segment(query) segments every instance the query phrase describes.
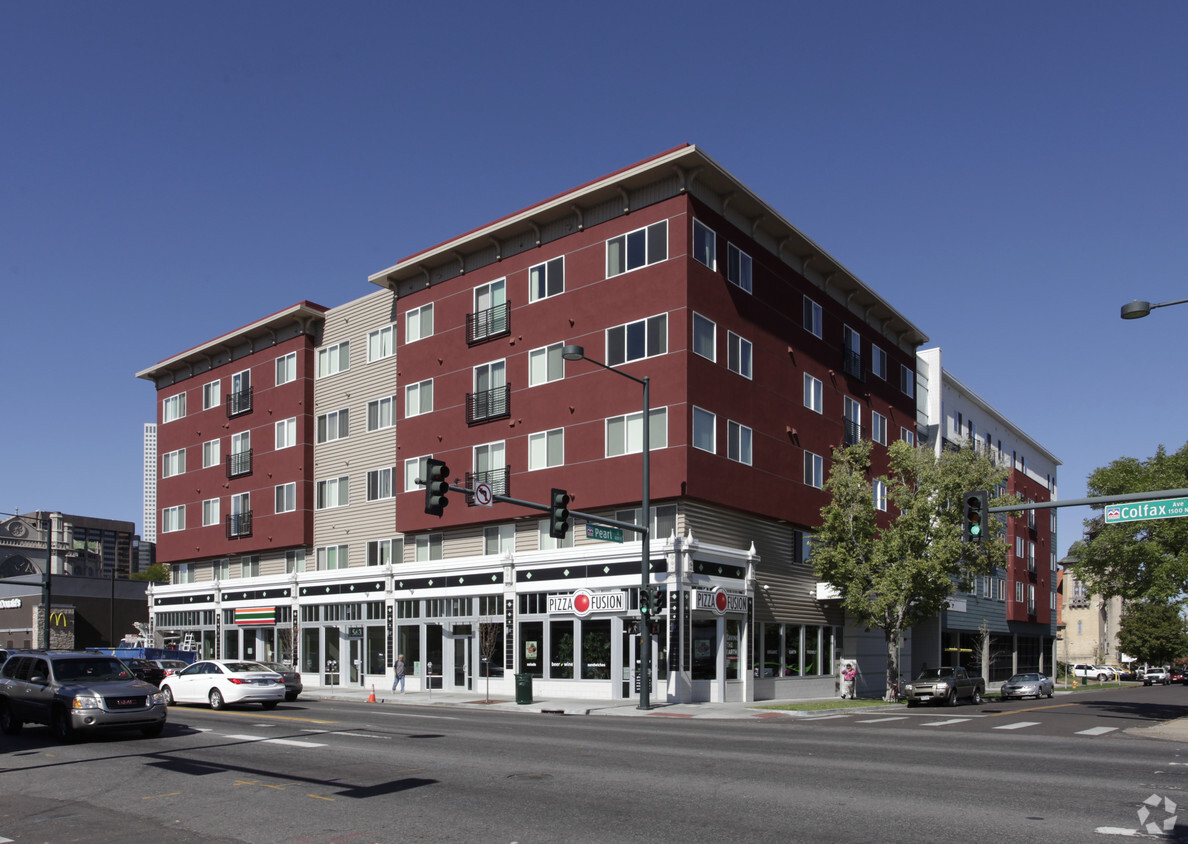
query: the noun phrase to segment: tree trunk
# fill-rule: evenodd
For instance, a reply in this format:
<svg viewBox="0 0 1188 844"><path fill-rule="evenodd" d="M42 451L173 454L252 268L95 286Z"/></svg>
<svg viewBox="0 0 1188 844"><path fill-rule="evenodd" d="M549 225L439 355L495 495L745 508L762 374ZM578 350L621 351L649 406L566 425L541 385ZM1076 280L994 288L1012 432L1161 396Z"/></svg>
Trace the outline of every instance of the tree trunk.
<svg viewBox="0 0 1188 844"><path fill-rule="evenodd" d="M887 653L886 688L884 701L893 702L898 699L898 680L899 672L898 651L899 631L894 629L884 630Z"/></svg>

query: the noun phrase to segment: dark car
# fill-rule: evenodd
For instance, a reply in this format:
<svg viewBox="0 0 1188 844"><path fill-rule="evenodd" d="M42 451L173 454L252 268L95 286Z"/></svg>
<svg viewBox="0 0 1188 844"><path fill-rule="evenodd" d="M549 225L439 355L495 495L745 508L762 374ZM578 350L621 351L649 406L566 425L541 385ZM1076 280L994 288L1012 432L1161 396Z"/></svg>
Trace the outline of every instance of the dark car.
<svg viewBox="0 0 1188 844"><path fill-rule="evenodd" d="M265 667L283 676L285 687L285 700L291 702L296 700L303 690L303 686L300 673L291 667L280 663L268 662L261 662Z"/></svg>
<svg viewBox="0 0 1188 844"><path fill-rule="evenodd" d="M132 658L123 660L132 670L136 677L139 679L159 687L165 676L165 670L153 662L146 659L140 659Z"/></svg>
<svg viewBox="0 0 1188 844"><path fill-rule="evenodd" d="M18 734L26 722L50 726L61 741L71 741L82 733L109 728L137 728L148 738L160 735L165 725L167 712L165 697L157 688L136 678L130 668L114 656L82 652L34 651L12 655L0 670L0 731L9 736Z"/></svg>

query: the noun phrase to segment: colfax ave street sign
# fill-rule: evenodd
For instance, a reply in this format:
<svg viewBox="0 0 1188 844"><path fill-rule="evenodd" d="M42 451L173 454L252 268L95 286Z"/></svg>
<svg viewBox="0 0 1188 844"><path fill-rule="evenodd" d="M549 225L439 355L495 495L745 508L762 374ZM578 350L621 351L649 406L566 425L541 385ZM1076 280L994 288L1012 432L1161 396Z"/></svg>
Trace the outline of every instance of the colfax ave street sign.
<svg viewBox="0 0 1188 844"><path fill-rule="evenodd" d="M1188 517L1188 498L1174 498L1141 502L1109 505L1105 509L1105 522L1109 524L1154 519Z"/></svg>

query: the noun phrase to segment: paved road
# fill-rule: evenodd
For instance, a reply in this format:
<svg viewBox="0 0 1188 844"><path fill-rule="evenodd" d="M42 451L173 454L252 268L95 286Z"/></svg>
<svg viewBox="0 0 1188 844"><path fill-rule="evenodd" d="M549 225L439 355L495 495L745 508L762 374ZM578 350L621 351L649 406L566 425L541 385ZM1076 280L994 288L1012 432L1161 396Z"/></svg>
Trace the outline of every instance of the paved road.
<svg viewBox="0 0 1188 844"><path fill-rule="evenodd" d="M193 841L516 841L937 841L967 838L1008 842L1109 840L1125 830L1137 830L1143 801L1158 798L1147 818L1169 818L1163 798L1181 796L1188 776L1188 745L1145 731L1188 702L1188 689L1176 688L1095 694L1093 700L1025 702L813 718L769 717L713 721L663 716L616 718L554 716L481 707L380 705L337 701L297 702L271 712L175 707L166 734L157 740L116 736L60 747L44 729L32 728L5 743L0 762L0 837L21 841L126 842L129 838L181 844Z"/></svg>

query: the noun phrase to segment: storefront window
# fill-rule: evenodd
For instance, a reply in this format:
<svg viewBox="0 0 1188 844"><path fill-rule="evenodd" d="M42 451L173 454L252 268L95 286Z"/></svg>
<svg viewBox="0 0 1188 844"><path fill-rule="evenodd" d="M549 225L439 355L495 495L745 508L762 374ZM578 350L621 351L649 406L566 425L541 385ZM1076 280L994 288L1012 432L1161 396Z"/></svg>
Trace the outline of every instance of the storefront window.
<svg viewBox="0 0 1188 844"><path fill-rule="evenodd" d="M222 659L239 659L239 630L235 628L224 631L224 643Z"/></svg>
<svg viewBox="0 0 1188 844"><path fill-rule="evenodd" d="M763 654L761 677L772 677L781 675L780 652L780 644L781 625L772 623L764 623Z"/></svg>
<svg viewBox="0 0 1188 844"><path fill-rule="evenodd" d="M610 620L588 620L582 622L581 680L605 680L610 678Z"/></svg>
<svg viewBox="0 0 1188 844"><path fill-rule="evenodd" d="M573 669L574 655L573 620L550 621L550 667L549 676L553 679L572 679L574 675Z"/></svg>
<svg viewBox="0 0 1188 844"><path fill-rule="evenodd" d="M326 685L340 685L340 661L341 657L340 650L340 639L338 627L325 627L325 648L326 658L325 663Z"/></svg>
<svg viewBox="0 0 1188 844"><path fill-rule="evenodd" d="M708 620L694 620L692 624L692 662L693 666L692 675L692 680L716 680L717 642L717 620Z"/></svg>
<svg viewBox="0 0 1188 844"><path fill-rule="evenodd" d="M801 672L801 626L797 624L784 625L784 663L786 676L799 676Z"/></svg>
<svg viewBox="0 0 1188 844"><path fill-rule="evenodd" d="M215 658L215 652L216 636L213 630L202 631L202 659L211 659Z"/></svg>
<svg viewBox="0 0 1188 844"><path fill-rule="evenodd" d="M804 674L808 676L822 674L823 667L819 659L820 654L819 645L819 627L815 625L804 625Z"/></svg>
<svg viewBox="0 0 1188 844"><path fill-rule="evenodd" d="M366 630L366 674L382 674L386 671L385 659L386 629L381 626L368 626Z"/></svg>
<svg viewBox="0 0 1188 844"><path fill-rule="evenodd" d="M301 672L316 673L321 671L320 664L321 660L320 653L320 628L302 628L301 635Z"/></svg>
<svg viewBox="0 0 1188 844"><path fill-rule="evenodd" d="M543 667L543 622L523 622L520 626L520 641L521 649L520 672L539 678L544 676Z"/></svg>
<svg viewBox="0 0 1188 844"><path fill-rule="evenodd" d="M727 619L726 624L725 649L726 665L726 680L737 680L740 676L740 637L739 633L740 623L737 619Z"/></svg>
<svg viewBox="0 0 1188 844"><path fill-rule="evenodd" d="M418 664L420 660L420 627L404 625L396 627L396 649L392 660L394 665L396 657L403 654L404 658L406 674L423 675L423 669Z"/></svg>

